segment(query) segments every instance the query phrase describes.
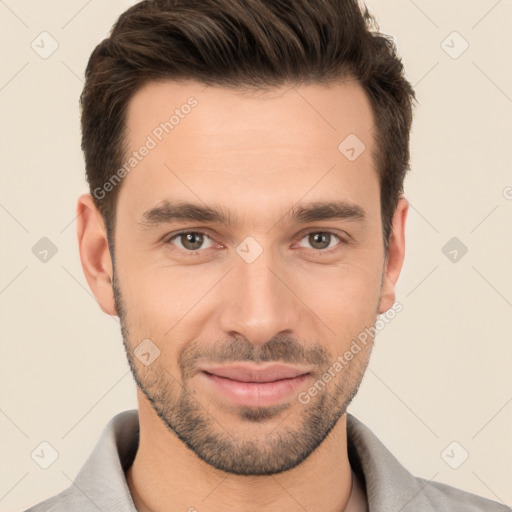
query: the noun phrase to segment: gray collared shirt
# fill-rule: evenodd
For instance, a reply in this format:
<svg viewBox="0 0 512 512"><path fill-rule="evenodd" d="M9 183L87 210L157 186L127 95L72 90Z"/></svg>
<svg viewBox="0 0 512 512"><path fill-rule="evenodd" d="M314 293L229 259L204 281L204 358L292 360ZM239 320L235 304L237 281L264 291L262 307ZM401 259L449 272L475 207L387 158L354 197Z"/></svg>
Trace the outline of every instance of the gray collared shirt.
<svg viewBox="0 0 512 512"><path fill-rule="evenodd" d="M347 442L350 464L366 488L369 512L512 512L509 507L448 485L415 477L405 469L369 428L351 414L347 414ZM93 451L70 486L58 494L30 508L26 512L137 512L126 481L125 472L134 460L139 440L139 422L137 410L129 410L118 414L107 424Z"/></svg>

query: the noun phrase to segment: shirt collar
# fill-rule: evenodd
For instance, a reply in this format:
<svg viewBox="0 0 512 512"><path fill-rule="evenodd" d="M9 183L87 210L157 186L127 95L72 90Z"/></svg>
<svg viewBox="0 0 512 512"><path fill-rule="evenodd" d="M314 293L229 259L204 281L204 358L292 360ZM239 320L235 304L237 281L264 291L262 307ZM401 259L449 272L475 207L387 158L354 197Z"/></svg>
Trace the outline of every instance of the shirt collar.
<svg viewBox="0 0 512 512"><path fill-rule="evenodd" d="M423 512L436 512L432 502L422 491L428 486L429 481L417 478L404 468L389 450L382 443L371 430L353 415L347 412L347 447L350 464L360 479L364 481L369 509L373 512L387 512L391 510L405 512L419 509Z"/></svg>
<svg viewBox="0 0 512 512"><path fill-rule="evenodd" d="M117 414L105 427L93 451L82 467L74 482L63 494L71 494L73 503L81 507L76 510L103 510L136 512L124 472L131 466L138 448L139 436L139 424L138 411L134 409ZM422 510L422 512L435 512L432 501L421 492L429 483L410 474L378 439L369 428L348 412L347 417L347 446L350 463L364 487L371 512L388 512L392 510Z"/></svg>

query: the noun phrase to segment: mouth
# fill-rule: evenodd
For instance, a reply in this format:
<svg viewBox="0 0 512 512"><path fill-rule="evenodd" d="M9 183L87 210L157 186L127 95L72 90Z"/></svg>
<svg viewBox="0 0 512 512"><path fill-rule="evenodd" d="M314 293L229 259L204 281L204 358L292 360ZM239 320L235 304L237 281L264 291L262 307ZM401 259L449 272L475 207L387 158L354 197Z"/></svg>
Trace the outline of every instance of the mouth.
<svg viewBox="0 0 512 512"><path fill-rule="evenodd" d="M237 365L203 367L202 371L209 374L228 379L241 382L254 383L267 383L287 379L292 379L310 372L307 369L278 364L269 365L262 367L251 364L235 364Z"/></svg>
<svg viewBox="0 0 512 512"><path fill-rule="evenodd" d="M290 395L311 376L307 368L294 367L278 364L273 364L264 366L251 364L235 364L237 365L203 367L199 373L200 376L216 394L219 394L238 405L265 407L277 404Z"/></svg>

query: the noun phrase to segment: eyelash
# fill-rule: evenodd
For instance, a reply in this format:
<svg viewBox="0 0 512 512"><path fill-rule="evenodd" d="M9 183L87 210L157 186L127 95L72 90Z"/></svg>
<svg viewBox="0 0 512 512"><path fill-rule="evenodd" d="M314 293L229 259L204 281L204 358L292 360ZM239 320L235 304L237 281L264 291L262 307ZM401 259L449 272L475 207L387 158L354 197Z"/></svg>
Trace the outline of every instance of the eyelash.
<svg viewBox="0 0 512 512"><path fill-rule="evenodd" d="M336 232L328 230L312 230L300 237L299 241L311 234L318 234L318 233L331 235L337 238L341 243L328 249L308 249L319 255L329 255L339 249L339 245L347 245L348 241L342 237ZM182 235L189 234L199 234L211 238L209 234L200 230L183 230L172 235L164 240L164 244L172 245L172 241ZM204 249L192 250L185 250L178 247L176 248L184 251L192 256L197 255L204 251Z"/></svg>

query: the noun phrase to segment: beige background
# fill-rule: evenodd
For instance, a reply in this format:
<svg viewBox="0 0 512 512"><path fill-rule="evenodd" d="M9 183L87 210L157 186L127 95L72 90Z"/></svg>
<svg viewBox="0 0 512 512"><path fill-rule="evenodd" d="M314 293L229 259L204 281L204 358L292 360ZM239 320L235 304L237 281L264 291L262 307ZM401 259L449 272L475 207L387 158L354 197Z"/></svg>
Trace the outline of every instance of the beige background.
<svg viewBox="0 0 512 512"><path fill-rule="evenodd" d="M453 1L371 0L368 4L380 21L382 31L395 35L410 80L416 87L418 99L412 142L412 170L406 182L406 195L412 204L407 227L407 256L396 296L405 308L379 335L365 380L349 411L366 423L413 474L456 486L512 505L512 271L512 193L511 152L512 74L510 65L512 2L508 0ZM2 62L0 78L1 132L1 164L0 219L2 234L0 278L1 346L0 442L1 446L0 511L19 511L67 487L93 448L106 422L119 411L135 407L135 388L123 351L118 320L102 313L91 295L83 275L77 251L75 213L76 197L86 188L80 142L78 101L86 62L95 45L106 35L115 19L131 3L125 0L0 1ZM43 441L49 442L60 456L46 471L33 462L31 453ZM45 60L30 47L45 30L58 42L58 50ZM44 264L31 251L42 237L48 237L59 251ZM466 450L470 457L457 469L450 468L440 454L453 441L458 442L452 460ZM469 249L454 263L441 250L455 236ZM457 58L451 58L462 50L466 40L470 47Z"/></svg>

